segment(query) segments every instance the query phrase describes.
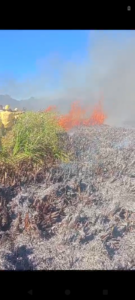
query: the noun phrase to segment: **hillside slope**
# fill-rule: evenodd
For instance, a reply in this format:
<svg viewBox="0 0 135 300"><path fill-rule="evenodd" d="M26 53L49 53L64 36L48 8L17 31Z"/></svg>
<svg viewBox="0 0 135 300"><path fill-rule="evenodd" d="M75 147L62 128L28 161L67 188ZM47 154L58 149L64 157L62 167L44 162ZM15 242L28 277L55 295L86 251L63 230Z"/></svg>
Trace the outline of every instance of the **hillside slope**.
<svg viewBox="0 0 135 300"><path fill-rule="evenodd" d="M40 98L30 97L29 99L21 100L17 100L13 98L8 95L0 95L0 104L4 106L7 104L11 106L12 109L16 108L21 109L26 108L26 110L35 111L43 110L49 106L50 105L50 101L49 101L48 97Z"/></svg>

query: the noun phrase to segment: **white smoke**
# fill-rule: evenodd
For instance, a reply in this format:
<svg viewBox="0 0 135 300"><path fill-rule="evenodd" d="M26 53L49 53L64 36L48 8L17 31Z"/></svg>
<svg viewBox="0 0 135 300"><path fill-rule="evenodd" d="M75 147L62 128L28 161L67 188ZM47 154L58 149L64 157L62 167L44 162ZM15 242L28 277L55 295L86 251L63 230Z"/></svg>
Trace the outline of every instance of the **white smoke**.
<svg viewBox="0 0 135 300"><path fill-rule="evenodd" d="M78 58L78 52L70 62L65 61L59 56L52 56L38 61L37 72L21 81L18 80L11 75L6 77L1 74L0 87L0 94L9 94L13 97L19 99L23 99L31 96L45 98L45 107L51 104L59 106L64 112L69 108L72 101L74 100L80 100L84 103L89 104L95 104L98 100L101 93L104 95L104 109L108 116L107 123L113 125L118 125L135 123L135 84L134 80L135 76L135 31L90 31L89 38L89 46L87 50L87 55L84 59Z"/></svg>

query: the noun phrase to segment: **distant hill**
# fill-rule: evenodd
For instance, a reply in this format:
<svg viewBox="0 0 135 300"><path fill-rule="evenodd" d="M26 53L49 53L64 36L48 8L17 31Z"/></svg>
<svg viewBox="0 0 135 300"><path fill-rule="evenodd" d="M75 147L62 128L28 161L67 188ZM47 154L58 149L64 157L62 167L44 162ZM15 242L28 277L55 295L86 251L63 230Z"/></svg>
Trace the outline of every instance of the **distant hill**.
<svg viewBox="0 0 135 300"><path fill-rule="evenodd" d="M49 103L48 99L43 98L39 99L37 99L33 97L30 98L25 100L18 100L14 99L8 95L0 95L0 104L4 106L8 104L9 105L10 105L12 109L16 108L21 109L26 108L26 110L31 110L36 111L44 109L49 105Z"/></svg>

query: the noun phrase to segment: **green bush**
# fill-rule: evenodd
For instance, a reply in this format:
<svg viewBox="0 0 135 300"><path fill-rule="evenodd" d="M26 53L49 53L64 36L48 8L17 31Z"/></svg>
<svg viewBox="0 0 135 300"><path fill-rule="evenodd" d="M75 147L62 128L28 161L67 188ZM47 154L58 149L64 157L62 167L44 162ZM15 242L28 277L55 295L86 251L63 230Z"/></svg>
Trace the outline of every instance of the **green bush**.
<svg viewBox="0 0 135 300"><path fill-rule="evenodd" d="M64 132L64 129L60 127L57 121L57 117L56 113L50 112L37 113L35 112L27 112L20 116L20 117L15 124L10 132L8 132L6 136L2 138L2 150L0 153L0 157L1 161L3 161L15 163L19 161L30 159L37 163L42 164L50 158L48 157L55 159L59 159L63 161L68 161L68 155L63 150L58 147L59 143L58 139L59 133Z"/></svg>

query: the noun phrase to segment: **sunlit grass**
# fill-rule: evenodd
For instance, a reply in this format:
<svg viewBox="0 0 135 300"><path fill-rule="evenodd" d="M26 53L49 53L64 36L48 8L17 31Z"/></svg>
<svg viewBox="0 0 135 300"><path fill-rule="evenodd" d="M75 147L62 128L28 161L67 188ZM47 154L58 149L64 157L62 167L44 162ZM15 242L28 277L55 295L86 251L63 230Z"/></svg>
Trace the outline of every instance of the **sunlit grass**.
<svg viewBox="0 0 135 300"><path fill-rule="evenodd" d="M47 163L52 159L53 161L58 160L65 161L69 161L69 155L59 148L59 133L64 133L64 129L58 124L57 117L56 113L51 112L41 113L31 112L27 112L19 117L16 123L13 127L11 131L6 134L1 140L0 163L0 169L4 168L4 170L8 168L13 168L14 170L20 166L23 162L26 164L32 162L33 166L42 166Z"/></svg>

